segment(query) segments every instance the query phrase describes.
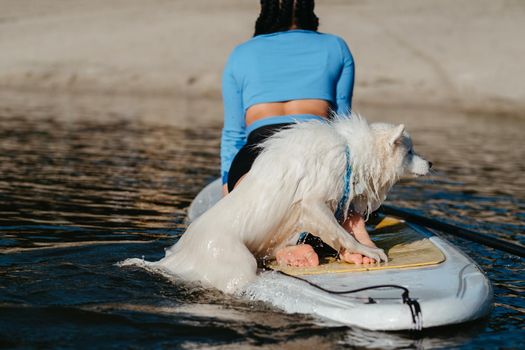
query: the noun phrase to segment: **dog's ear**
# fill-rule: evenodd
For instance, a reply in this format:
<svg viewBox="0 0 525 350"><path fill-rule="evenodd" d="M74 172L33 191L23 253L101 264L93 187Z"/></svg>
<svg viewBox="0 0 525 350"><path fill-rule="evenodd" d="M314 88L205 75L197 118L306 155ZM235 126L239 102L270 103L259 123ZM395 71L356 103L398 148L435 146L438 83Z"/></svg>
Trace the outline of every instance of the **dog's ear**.
<svg viewBox="0 0 525 350"><path fill-rule="evenodd" d="M400 125L394 128L391 133L390 144L393 145L403 137L404 129L405 131L405 126L402 124L400 124Z"/></svg>

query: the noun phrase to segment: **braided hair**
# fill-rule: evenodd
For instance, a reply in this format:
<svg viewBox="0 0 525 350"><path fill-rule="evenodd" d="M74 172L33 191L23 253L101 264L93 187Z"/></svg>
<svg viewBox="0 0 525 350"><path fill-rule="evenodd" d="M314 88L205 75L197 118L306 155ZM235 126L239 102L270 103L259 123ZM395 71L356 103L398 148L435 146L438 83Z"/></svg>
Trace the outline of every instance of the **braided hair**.
<svg viewBox="0 0 525 350"><path fill-rule="evenodd" d="M260 0L261 7L261 11L255 25L255 32L254 36L288 30L294 25L299 29L303 29L316 31L320 22L314 12L315 0Z"/></svg>

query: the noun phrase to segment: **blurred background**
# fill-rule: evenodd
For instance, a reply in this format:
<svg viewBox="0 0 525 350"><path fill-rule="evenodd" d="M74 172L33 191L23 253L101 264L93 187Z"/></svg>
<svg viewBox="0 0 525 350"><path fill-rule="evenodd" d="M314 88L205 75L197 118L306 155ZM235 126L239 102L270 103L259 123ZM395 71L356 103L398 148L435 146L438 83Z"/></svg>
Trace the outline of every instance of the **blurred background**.
<svg viewBox="0 0 525 350"><path fill-rule="evenodd" d="M220 75L227 56L234 46L251 37L259 6L258 1L242 0L207 1L203 0L110 0L73 1L59 0L0 0L0 93L2 106L16 104L21 93L40 95L45 100L56 98L56 104L67 104L64 98L101 97L105 106L131 113L146 114L163 122L178 123L221 122L220 101ZM523 64L525 45L522 36L525 31L525 3L520 0L451 0L427 1L403 0L392 1L380 0L319 0L316 9L321 21L320 30L340 35L347 41L354 55L357 69L355 96L356 109L365 104L387 106L420 107L481 113L501 113L524 116L525 90ZM126 104L116 100L123 97L132 98ZM32 96L30 103L37 103L37 96Z"/></svg>
<svg viewBox="0 0 525 350"><path fill-rule="evenodd" d="M523 348L525 312L525 266L521 258L449 235L442 235L465 250L486 272L495 290L494 310L488 320L418 333L381 333L331 325L304 315L288 315L268 305L231 297L131 268L118 268L115 263L134 256L156 261L184 233L187 206L202 187L219 176L219 142L223 115L220 88L221 71L232 48L251 37L260 6L257 0L0 0L0 348L258 348L294 349L375 348ZM317 0L320 30L342 36L348 43L357 63L353 107L370 120L405 124L412 135L416 150L434 163L435 172L429 177L404 180L394 187L387 203L514 243L525 244L525 144L522 137L525 131L525 0Z"/></svg>

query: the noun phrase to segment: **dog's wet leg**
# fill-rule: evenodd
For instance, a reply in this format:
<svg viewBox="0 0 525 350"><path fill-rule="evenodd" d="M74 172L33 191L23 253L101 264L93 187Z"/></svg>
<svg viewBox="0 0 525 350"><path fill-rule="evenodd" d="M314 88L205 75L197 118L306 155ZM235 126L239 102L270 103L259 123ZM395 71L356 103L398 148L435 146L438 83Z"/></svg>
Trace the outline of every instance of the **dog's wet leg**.
<svg viewBox="0 0 525 350"><path fill-rule="evenodd" d="M230 244L228 251L228 254L222 255L216 262L218 268L215 272L214 276L209 276L212 284L227 293L233 293L241 290L256 278L257 266L257 262L254 256L245 245L240 242Z"/></svg>

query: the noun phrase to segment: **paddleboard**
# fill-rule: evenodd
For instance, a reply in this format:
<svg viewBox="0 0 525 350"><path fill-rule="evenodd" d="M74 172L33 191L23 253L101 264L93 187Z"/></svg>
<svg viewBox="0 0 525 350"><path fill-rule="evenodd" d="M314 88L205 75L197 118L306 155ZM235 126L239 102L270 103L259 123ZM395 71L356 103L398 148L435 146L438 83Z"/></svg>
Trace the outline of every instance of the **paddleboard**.
<svg viewBox="0 0 525 350"><path fill-rule="evenodd" d="M461 323L478 319L488 315L492 307L493 291L488 279L476 263L458 248L426 228L406 222L394 217L382 217L376 225L368 227L371 237L378 246L386 250L390 262L373 265L359 265L343 263L334 259L326 259L319 267L307 268L281 267L274 262L268 262L265 268L261 269L255 282L249 285L243 294L250 299L267 302L287 312L310 314L325 321L373 330L384 330L391 331L427 328ZM188 209L187 222L193 221L222 198L222 186L220 180L216 180L205 187L195 198Z"/></svg>

